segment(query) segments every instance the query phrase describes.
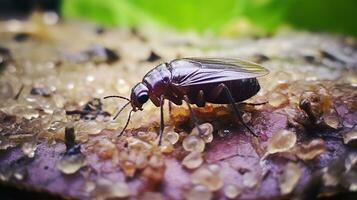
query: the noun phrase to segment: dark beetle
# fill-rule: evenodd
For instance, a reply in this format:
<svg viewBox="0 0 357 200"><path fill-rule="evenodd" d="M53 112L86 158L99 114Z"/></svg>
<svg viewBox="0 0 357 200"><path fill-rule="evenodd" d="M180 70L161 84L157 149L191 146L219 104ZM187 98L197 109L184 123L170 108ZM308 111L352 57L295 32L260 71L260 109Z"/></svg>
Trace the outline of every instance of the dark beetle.
<svg viewBox="0 0 357 200"><path fill-rule="evenodd" d="M142 110L142 105L150 99L157 107L161 106L161 117L159 145L160 145L164 127L163 116L163 108L164 98L178 105L182 105L182 101L187 102L191 114L191 118L196 119L192 110L190 104L195 104L199 107L204 107L206 102L216 104L231 104L237 117L250 132L255 135L255 133L243 122L242 117L243 113L236 108L235 103L243 101L255 95L261 89L256 77L268 74L268 70L258 64L238 59L214 58L185 58L174 60L169 63L164 63L157 66L147 73L144 77L141 83L139 83L132 89L130 99L119 96L108 96L104 98L115 97L125 99L129 102L123 106L114 118L115 119L118 115L127 105L131 104L132 110L130 111L127 123L119 136L123 133L130 120L130 116L132 111ZM196 121L195 121L196 126L198 125Z"/></svg>

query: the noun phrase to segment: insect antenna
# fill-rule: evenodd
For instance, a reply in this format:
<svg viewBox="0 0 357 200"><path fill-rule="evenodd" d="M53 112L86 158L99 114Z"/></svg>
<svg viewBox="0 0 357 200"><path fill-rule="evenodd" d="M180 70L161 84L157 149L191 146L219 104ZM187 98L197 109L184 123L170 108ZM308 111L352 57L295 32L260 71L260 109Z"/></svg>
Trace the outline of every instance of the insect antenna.
<svg viewBox="0 0 357 200"><path fill-rule="evenodd" d="M104 97L104 99L111 98L118 98L123 99L128 101L116 114L113 118L114 121L124 109L131 103L130 99L127 98L122 96L116 95L112 95ZM127 127L130 121L132 111L134 110L133 109L131 110L130 110L128 118L125 125L123 129L118 136L119 137L123 134Z"/></svg>
<svg viewBox="0 0 357 200"><path fill-rule="evenodd" d="M116 95L108 95L110 96L106 96L102 99L114 98L118 98L123 99L128 101L117 113L114 117L113 120L115 120L126 106L127 106L131 103L130 99L127 98L122 96Z"/></svg>
<svg viewBox="0 0 357 200"><path fill-rule="evenodd" d="M126 123L123 129L118 136L119 137L123 134L127 127L130 121L131 115L131 114L133 110L130 110L128 118Z"/></svg>
<svg viewBox="0 0 357 200"><path fill-rule="evenodd" d="M124 105L117 113L113 118L114 121L119 115L131 102L130 101Z"/></svg>
<svg viewBox="0 0 357 200"><path fill-rule="evenodd" d="M108 95L110 96L105 96L104 99L111 98L118 98L126 100L130 102L130 99L127 98L122 96L116 95Z"/></svg>

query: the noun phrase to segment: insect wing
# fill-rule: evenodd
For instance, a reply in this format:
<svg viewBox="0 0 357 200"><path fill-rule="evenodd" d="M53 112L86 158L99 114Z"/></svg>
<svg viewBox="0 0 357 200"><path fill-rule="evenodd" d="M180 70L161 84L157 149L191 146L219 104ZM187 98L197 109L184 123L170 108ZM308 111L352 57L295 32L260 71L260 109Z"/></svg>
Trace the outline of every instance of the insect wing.
<svg viewBox="0 0 357 200"><path fill-rule="evenodd" d="M177 84L184 86L212 83L222 82L242 79L259 77L268 74L269 72L267 69L258 64L251 62L239 59L219 58L184 58L172 61L170 64L171 65L174 78L174 80L176 75Z"/></svg>

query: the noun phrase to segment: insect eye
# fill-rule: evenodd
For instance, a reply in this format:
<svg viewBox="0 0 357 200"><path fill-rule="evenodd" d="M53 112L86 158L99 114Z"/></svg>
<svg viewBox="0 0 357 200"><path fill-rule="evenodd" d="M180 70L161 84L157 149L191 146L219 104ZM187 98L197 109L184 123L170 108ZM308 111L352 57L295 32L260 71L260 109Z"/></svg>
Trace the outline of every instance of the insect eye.
<svg viewBox="0 0 357 200"><path fill-rule="evenodd" d="M147 94L141 94L140 96L139 94L138 101L140 104L143 104L147 102L149 97L148 96Z"/></svg>

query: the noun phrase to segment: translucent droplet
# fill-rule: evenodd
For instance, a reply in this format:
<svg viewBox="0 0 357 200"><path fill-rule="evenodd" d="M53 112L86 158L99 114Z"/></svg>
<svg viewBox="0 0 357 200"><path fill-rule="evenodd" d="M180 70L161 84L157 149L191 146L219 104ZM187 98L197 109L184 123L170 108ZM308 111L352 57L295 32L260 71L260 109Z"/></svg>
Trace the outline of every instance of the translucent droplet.
<svg viewBox="0 0 357 200"><path fill-rule="evenodd" d="M104 178L98 178L96 182L95 189L93 190L91 194L95 199L102 200L118 198L124 198L129 196L130 195L130 191L128 186L127 183L120 181L112 181L108 179Z"/></svg>
<svg viewBox="0 0 357 200"><path fill-rule="evenodd" d="M86 133L82 133L84 132L80 133L77 133L76 136L76 141L78 141L82 143L84 143L88 141L89 137L90 136Z"/></svg>
<svg viewBox="0 0 357 200"><path fill-rule="evenodd" d="M200 166L203 162L202 154L199 152L194 151L190 153L182 160L182 165L189 169L194 169Z"/></svg>
<svg viewBox="0 0 357 200"><path fill-rule="evenodd" d="M205 143L209 143L212 142L213 138L213 126L209 123L205 123L200 125L199 126L202 132L200 135L198 128L196 127L193 128L190 135L194 135L199 136L203 139Z"/></svg>
<svg viewBox="0 0 357 200"><path fill-rule="evenodd" d="M39 116L39 112L37 110L29 108L25 106L17 106L12 109L12 113L15 115L24 117L25 119L29 119L29 120L34 118L38 118Z"/></svg>
<svg viewBox="0 0 357 200"><path fill-rule="evenodd" d="M322 176L324 183L324 185L329 186L337 186L339 182L340 177L338 177L334 174L331 174L327 172L327 169L324 174L323 172L323 178Z"/></svg>
<svg viewBox="0 0 357 200"><path fill-rule="evenodd" d="M230 130L226 129L222 129L218 131L218 135L221 137L225 137L229 135L230 134Z"/></svg>
<svg viewBox="0 0 357 200"><path fill-rule="evenodd" d="M288 194L292 191L299 180L301 175L301 171L297 164L291 162L287 164L283 173L279 178L280 186L279 184L280 190L283 195Z"/></svg>
<svg viewBox="0 0 357 200"><path fill-rule="evenodd" d="M103 159L111 158L112 157L114 152L116 148L115 144L110 141L109 139L105 138L103 138L97 142L95 146L95 150L99 157Z"/></svg>
<svg viewBox="0 0 357 200"><path fill-rule="evenodd" d="M142 176L146 178L150 181L154 183L157 182L162 182L163 177L164 179L165 172L165 168L163 167L158 168L150 167L146 167L142 173Z"/></svg>
<svg viewBox="0 0 357 200"><path fill-rule="evenodd" d="M287 71L277 71L279 72L275 73L274 77L277 82L277 83L282 84L287 82L291 80L292 75L291 74L286 72Z"/></svg>
<svg viewBox="0 0 357 200"><path fill-rule="evenodd" d="M121 163L121 167L124 173L129 177L133 177L136 171L136 166L134 162L130 161L125 161Z"/></svg>
<svg viewBox="0 0 357 200"><path fill-rule="evenodd" d="M269 104L273 106L274 107L278 107L284 104L288 103L288 98L286 94L283 94L278 92L274 92L270 94L269 99Z"/></svg>
<svg viewBox="0 0 357 200"><path fill-rule="evenodd" d="M59 108L63 108L66 102L66 101L64 97L60 95L55 93L54 95L53 93L53 98L52 98L56 107Z"/></svg>
<svg viewBox="0 0 357 200"><path fill-rule="evenodd" d="M347 128L353 128L354 126L355 125L351 123L347 120L344 120L343 122L343 126Z"/></svg>
<svg viewBox="0 0 357 200"><path fill-rule="evenodd" d="M4 169L0 170L0 180L3 181L7 181L13 176L14 170L12 168L8 167L4 167Z"/></svg>
<svg viewBox="0 0 357 200"><path fill-rule="evenodd" d="M130 89L130 87L124 79L117 79L115 86L115 87L118 92L118 93L123 94L127 93Z"/></svg>
<svg viewBox="0 0 357 200"><path fill-rule="evenodd" d="M343 135L344 143L349 145L352 146L356 147L357 145L357 130L355 129Z"/></svg>
<svg viewBox="0 0 357 200"><path fill-rule="evenodd" d="M267 148L268 154L273 154L278 152L282 152L286 151L290 149L295 145L297 138L294 132L286 130L279 130L278 132L274 133L272 137L268 140L268 150Z"/></svg>
<svg viewBox="0 0 357 200"><path fill-rule="evenodd" d="M258 184L259 180L256 173L250 171L243 174L243 184L244 186L249 188L253 188Z"/></svg>
<svg viewBox="0 0 357 200"><path fill-rule="evenodd" d="M105 128L109 130L118 130L122 125L123 124L114 121L110 121L107 123L106 124Z"/></svg>
<svg viewBox="0 0 357 200"><path fill-rule="evenodd" d="M339 118L336 116L328 116L324 118L324 122L329 126L335 129L337 129L339 125Z"/></svg>
<svg viewBox="0 0 357 200"><path fill-rule="evenodd" d="M95 76L91 75L87 75L89 76L85 76L87 77L85 78L87 82L92 82L96 79Z"/></svg>
<svg viewBox="0 0 357 200"><path fill-rule="evenodd" d="M95 188L96 187L95 182L90 181L86 181L85 184L85 191L89 193L93 191Z"/></svg>
<svg viewBox="0 0 357 200"><path fill-rule="evenodd" d="M197 136L193 135L189 135L184 139L182 143L183 147L186 151L192 151L203 152L205 147L205 143L202 139Z"/></svg>
<svg viewBox="0 0 357 200"><path fill-rule="evenodd" d="M179 139L179 134L173 131L170 131L164 134L164 138L167 142L168 141L173 145L177 143Z"/></svg>
<svg viewBox="0 0 357 200"><path fill-rule="evenodd" d="M146 132L140 131L137 133L137 137L141 140L148 142L150 142L154 141L158 138L158 134L156 132L150 131Z"/></svg>
<svg viewBox="0 0 357 200"><path fill-rule="evenodd" d="M357 153L350 153L347 158L345 162L345 167L347 170L348 171L354 168L357 164Z"/></svg>
<svg viewBox="0 0 357 200"><path fill-rule="evenodd" d="M152 147L152 145L147 142L142 140L135 137L129 137L127 138L128 148L131 149L135 149L140 150L151 149Z"/></svg>
<svg viewBox="0 0 357 200"><path fill-rule="evenodd" d="M207 186L211 191L215 191L221 188L223 184L220 173L220 167L217 165L213 165L210 167L211 166L202 167L198 169L194 172L192 173L191 178L192 183L197 184L199 184Z"/></svg>
<svg viewBox="0 0 357 200"><path fill-rule="evenodd" d="M240 195L242 191L241 190L237 188L237 186L230 184L224 187L224 193L227 198L231 199L235 199Z"/></svg>
<svg viewBox="0 0 357 200"><path fill-rule="evenodd" d="M23 180L25 177L25 173L22 171L18 171L18 170L14 172L13 176L18 180Z"/></svg>
<svg viewBox="0 0 357 200"><path fill-rule="evenodd" d="M12 147L15 147L17 144L11 141L5 136L0 135L0 150L5 150Z"/></svg>
<svg viewBox="0 0 357 200"><path fill-rule="evenodd" d="M52 12L47 11L47 13L46 11L43 15L43 19L44 23L50 25L54 25L58 22L59 18L60 17L56 14L58 13Z"/></svg>
<svg viewBox="0 0 357 200"><path fill-rule="evenodd" d="M217 164L209 164L207 167L211 172L217 175L220 174L221 167Z"/></svg>
<svg viewBox="0 0 357 200"><path fill-rule="evenodd" d="M67 122L66 114L65 110L54 110L54 111L51 116L51 121L54 122L58 121L61 122Z"/></svg>
<svg viewBox="0 0 357 200"><path fill-rule="evenodd" d="M243 122L245 123L249 123L251 119L251 113L245 112L244 112L242 116Z"/></svg>
<svg viewBox="0 0 357 200"><path fill-rule="evenodd" d="M357 79L356 74L352 72L353 73L347 73L344 77L344 81L345 79L347 83L348 82L354 87L356 87L357 85Z"/></svg>
<svg viewBox="0 0 357 200"><path fill-rule="evenodd" d="M83 122L79 122L75 124L75 132L78 133L83 132L81 133L86 133L90 135L94 135L99 134L102 130L103 129L102 125L98 123L95 121L87 121Z"/></svg>
<svg viewBox="0 0 357 200"><path fill-rule="evenodd" d="M348 189L350 190L348 191L355 192L357 191L357 183L351 183ZM357 84L354 85L357 86Z"/></svg>
<svg viewBox="0 0 357 200"><path fill-rule="evenodd" d="M212 193L206 186L202 185L195 185L191 190L184 194L186 200L208 200L212 199L213 196Z"/></svg>
<svg viewBox="0 0 357 200"><path fill-rule="evenodd" d="M58 161L57 166L57 167L62 173L67 174L72 174L78 171L81 167L85 166L86 162L85 161L85 156L81 154L74 154L72 155L65 155Z"/></svg>
<svg viewBox="0 0 357 200"><path fill-rule="evenodd" d="M7 83L0 83L0 99L4 100L7 99L12 98L14 97L14 93L12 85L10 83L6 82ZM0 64L1 62L1 56L0 58Z"/></svg>
<svg viewBox="0 0 357 200"><path fill-rule="evenodd" d="M148 153L145 151L135 151L135 155L136 154L134 159L130 159L135 162L135 164L138 169L142 169L146 167L149 161L148 157ZM132 151L129 153L132 154Z"/></svg>
<svg viewBox="0 0 357 200"><path fill-rule="evenodd" d="M311 141L307 144L302 144L296 147L295 152L295 153L300 159L305 160L312 160L321 154L325 152L326 148L325 145L324 140L320 139L316 139Z"/></svg>
<svg viewBox="0 0 357 200"><path fill-rule="evenodd" d="M28 157L31 158L33 158L35 154L35 152L37 148L37 143L34 139L34 141L28 142L23 143L22 148L23 153Z"/></svg>
<svg viewBox="0 0 357 200"><path fill-rule="evenodd" d="M335 110L336 109L328 109L328 110L324 112L323 117L325 123L332 128L337 129L339 128L340 124L340 119L338 115Z"/></svg>
<svg viewBox="0 0 357 200"><path fill-rule="evenodd" d="M67 124L59 121L55 121L51 123L48 128L48 131L56 134L62 134L62 137L66 126L66 125Z"/></svg>
<svg viewBox="0 0 357 200"><path fill-rule="evenodd" d="M165 162L164 163L164 158L162 154L154 154L150 157L149 164L150 166L155 168L159 168L164 166Z"/></svg>
<svg viewBox="0 0 357 200"><path fill-rule="evenodd" d="M172 144L168 141L167 140L163 140L161 143L161 146L160 144L159 148L162 153L169 153L173 152L174 149Z"/></svg>

